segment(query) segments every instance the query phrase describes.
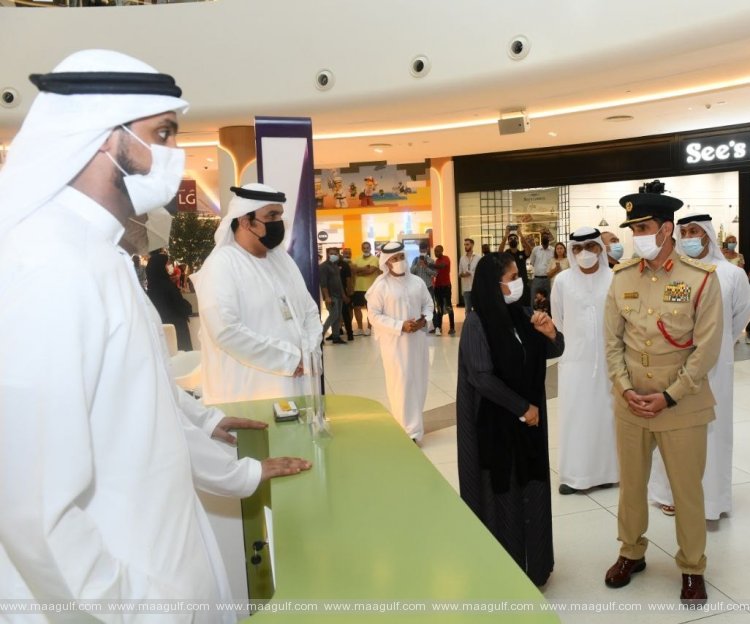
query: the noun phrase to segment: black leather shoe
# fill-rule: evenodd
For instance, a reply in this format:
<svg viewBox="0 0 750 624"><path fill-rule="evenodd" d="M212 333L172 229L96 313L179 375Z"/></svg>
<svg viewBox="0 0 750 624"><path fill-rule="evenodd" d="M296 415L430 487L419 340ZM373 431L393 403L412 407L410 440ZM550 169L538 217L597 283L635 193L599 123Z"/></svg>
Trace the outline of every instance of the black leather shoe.
<svg viewBox="0 0 750 624"><path fill-rule="evenodd" d="M631 579L631 575L638 572L643 571L646 567L645 557L637 560L633 560L620 556L614 565L610 567L605 576L605 583L608 587L617 588L623 587L629 583Z"/></svg>
<svg viewBox="0 0 750 624"><path fill-rule="evenodd" d="M683 604L705 604L707 600L707 594L703 575L682 574L682 587L680 599Z"/></svg>
<svg viewBox="0 0 750 624"><path fill-rule="evenodd" d="M561 495L568 495L573 494L578 492L579 490L576 489L569 486L565 484L561 484L558 490Z"/></svg>

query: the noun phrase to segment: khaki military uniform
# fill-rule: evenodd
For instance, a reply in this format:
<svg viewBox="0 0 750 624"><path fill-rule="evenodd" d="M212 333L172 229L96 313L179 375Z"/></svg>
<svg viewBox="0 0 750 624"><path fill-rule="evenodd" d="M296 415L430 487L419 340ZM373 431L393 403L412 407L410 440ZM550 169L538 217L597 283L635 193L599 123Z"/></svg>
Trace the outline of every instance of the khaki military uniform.
<svg viewBox="0 0 750 624"><path fill-rule="evenodd" d="M706 377L718 358L722 337L722 299L714 267L673 252L661 268L653 271L645 261L637 259L624 262L616 267L605 310L606 356L614 395L618 453L621 479L618 518L618 538L622 543L620 554L630 559L643 558L648 542L644 535L648 525L647 487L653 450L659 446L675 500L677 541L679 546L676 562L684 574L703 574L706 564L705 551L706 535L702 481L706 455L707 424L714 419L714 399ZM678 403L652 418L642 418L631 413L623 394L629 388L642 395L666 392Z"/></svg>

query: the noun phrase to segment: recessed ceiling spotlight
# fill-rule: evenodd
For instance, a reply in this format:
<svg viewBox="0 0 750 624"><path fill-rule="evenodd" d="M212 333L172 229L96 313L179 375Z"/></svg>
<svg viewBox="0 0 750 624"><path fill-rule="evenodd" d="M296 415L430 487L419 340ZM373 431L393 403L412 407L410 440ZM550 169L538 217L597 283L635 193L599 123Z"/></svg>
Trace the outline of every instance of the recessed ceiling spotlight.
<svg viewBox="0 0 750 624"><path fill-rule="evenodd" d="M392 144L384 143L372 143L374 144L369 144L369 147L373 148L375 151L379 151L381 153L386 149L392 147Z"/></svg>
<svg viewBox="0 0 750 624"><path fill-rule="evenodd" d="M410 67L410 73L415 77L422 77L428 74L431 68L431 63L428 57L424 55L420 55L412 59Z"/></svg>
<svg viewBox="0 0 750 624"><path fill-rule="evenodd" d="M605 121L614 122L624 122L631 121L635 118L630 115L612 115L614 116L609 116L604 119Z"/></svg>
<svg viewBox="0 0 750 624"><path fill-rule="evenodd" d="M547 134L551 137L556 137L558 136L557 132L551 131Z"/></svg>
<svg viewBox="0 0 750 624"><path fill-rule="evenodd" d="M328 90L332 88L335 82L335 77L333 73L330 69L320 69L316 75L315 80L316 87L320 90Z"/></svg>
<svg viewBox="0 0 750 624"><path fill-rule="evenodd" d="M524 59L529 53L531 45L527 37L522 35L518 35L513 37L508 44L507 51L508 55L511 59L516 61Z"/></svg>

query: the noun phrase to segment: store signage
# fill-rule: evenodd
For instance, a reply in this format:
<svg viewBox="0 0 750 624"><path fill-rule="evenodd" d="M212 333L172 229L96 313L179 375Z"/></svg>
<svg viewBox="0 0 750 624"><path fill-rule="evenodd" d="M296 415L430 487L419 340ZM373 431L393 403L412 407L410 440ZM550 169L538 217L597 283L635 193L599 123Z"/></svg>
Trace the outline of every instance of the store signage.
<svg viewBox="0 0 750 624"><path fill-rule="evenodd" d="M180 212L197 212L197 186L195 180L183 179L180 185L177 196L177 207Z"/></svg>
<svg viewBox="0 0 750 624"><path fill-rule="evenodd" d="M323 242L327 241L329 237L328 232L324 231L320 231L317 236L318 240L322 242Z"/></svg>
<svg viewBox="0 0 750 624"><path fill-rule="evenodd" d="M742 133L735 135L686 140L682 142L683 147L684 163L688 165L707 165L731 162L740 162L750 160L750 133Z"/></svg>

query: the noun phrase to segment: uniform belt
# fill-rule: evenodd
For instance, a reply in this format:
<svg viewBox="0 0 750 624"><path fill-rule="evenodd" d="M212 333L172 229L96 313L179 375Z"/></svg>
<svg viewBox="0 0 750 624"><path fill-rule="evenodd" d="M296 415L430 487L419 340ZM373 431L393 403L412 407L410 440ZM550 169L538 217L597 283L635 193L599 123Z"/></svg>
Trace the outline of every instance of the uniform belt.
<svg viewBox="0 0 750 624"><path fill-rule="evenodd" d="M534 279L548 279L548 276L546 275L539 275L534 277L536 278Z"/></svg>
<svg viewBox="0 0 750 624"><path fill-rule="evenodd" d="M692 350L676 350L673 352L661 354L655 354L626 347L625 353L626 359L638 362L643 366L663 366L683 363Z"/></svg>

